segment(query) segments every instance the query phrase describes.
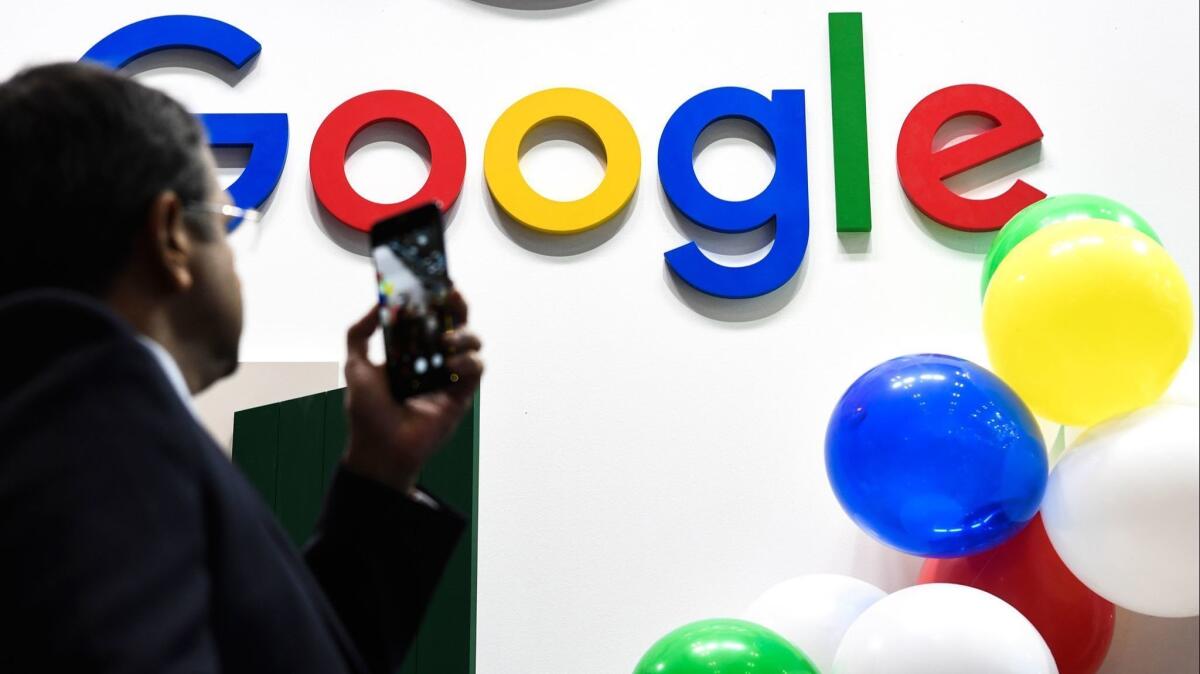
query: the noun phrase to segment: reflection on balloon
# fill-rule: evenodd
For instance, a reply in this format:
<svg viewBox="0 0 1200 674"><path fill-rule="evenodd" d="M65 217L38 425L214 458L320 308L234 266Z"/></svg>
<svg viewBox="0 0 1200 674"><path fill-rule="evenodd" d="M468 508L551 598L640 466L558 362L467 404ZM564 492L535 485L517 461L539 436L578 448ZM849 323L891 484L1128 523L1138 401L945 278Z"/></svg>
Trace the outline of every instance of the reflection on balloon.
<svg viewBox="0 0 1200 674"><path fill-rule="evenodd" d="M981 286L981 296L985 295L991 278L1000 264L1012 249L1033 233L1051 225L1066 222L1095 219L1112 221L1139 231L1160 243L1158 235L1143 218L1131 209L1113 200L1098 196L1082 194L1073 194L1048 197L1032 204L1019 212L1002 228L993 241L984 262Z"/></svg>
<svg viewBox="0 0 1200 674"><path fill-rule="evenodd" d="M637 664L633 674L817 674L817 670L806 656L781 636L764 627L747 621L732 619L711 619L688 624L670 633L654 644Z"/></svg>
<svg viewBox="0 0 1200 674"><path fill-rule="evenodd" d="M966 586L947 584L928 584L902 589L882 599L866 610L847 630L834 660L832 674L1053 674L1057 671L1052 655L1036 629L1020 613L1003 601L985 592Z"/></svg>
<svg viewBox="0 0 1200 674"><path fill-rule="evenodd" d="M1107 221L1089 220L1063 223L1035 232L1012 251L993 277L983 305L983 327L992 367L1037 414L1062 424L1084 427L1152 403L1163 394L1188 352L1192 329L1192 305L1185 277L1162 247L1136 230Z"/></svg>
<svg viewBox="0 0 1200 674"><path fill-rule="evenodd" d="M1018 397L992 373L968 361L945 355L916 355L893 359L867 372L848 389L835 408L826 434L826 464L832 487L843 508L860 527L883 542L909 554L927 557L949 557L970 554L998 545L1021 529L1035 514L1043 494L1048 468L1044 443L1036 421Z"/></svg>
<svg viewBox="0 0 1200 674"><path fill-rule="evenodd" d="M794 578L775 585L758 598L747 610L744 617L748 620L764 626L778 633L807 655L821 672L831 672L833 659L845 630L867 608L886 595L884 591L864 581L847 576L828 574L814 574Z"/></svg>
<svg viewBox="0 0 1200 674"><path fill-rule="evenodd" d="M993 549L970 557L927 560L921 570L918 583L953 583L970 586L987 592L1007 602L1028 619L1043 637L1055 658L1060 674L1095 674L1102 664L1112 639L1115 613L1113 604L1092 592L1071 573L1055 552L1039 515L1014 538Z"/></svg>
<svg viewBox="0 0 1200 674"><path fill-rule="evenodd" d="M1193 404L1161 403L1089 429L1062 458L1051 473L1042 514L1051 543L1066 565L1087 587L1116 604L1130 610L1159 617L1186 617L1200 614L1200 456L1200 410Z"/></svg>

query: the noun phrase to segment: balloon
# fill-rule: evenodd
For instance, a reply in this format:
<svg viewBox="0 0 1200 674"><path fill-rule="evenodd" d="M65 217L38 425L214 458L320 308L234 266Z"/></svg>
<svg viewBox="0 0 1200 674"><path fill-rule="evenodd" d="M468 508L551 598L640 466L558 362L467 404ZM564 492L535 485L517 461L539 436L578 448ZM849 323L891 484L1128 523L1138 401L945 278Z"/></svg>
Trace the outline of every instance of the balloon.
<svg viewBox="0 0 1200 674"><path fill-rule="evenodd" d="M830 672L834 655L846 629L865 609L886 595L884 591L864 581L845 576L829 574L812 574L791 579L778 584L768 590L751 605L744 615L746 619L775 631L805 653L821 672Z"/></svg>
<svg viewBox="0 0 1200 674"><path fill-rule="evenodd" d="M848 629L836 654L832 674L1052 674L1057 672L1053 657L1036 629L1018 612L1003 601L981 590L955 584L927 584L902 589L882 599L866 610Z"/></svg>
<svg viewBox="0 0 1200 674"><path fill-rule="evenodd" d="M1200 408L1190 404L1162 403L1088 429L1052 470L1042 513L1051 543L1068 568L1094 592L1128 610L1161 617L1186 617L1200 614L1200 462Z"/></svg>
<svg viewBox="0 0 1200 674"><path fill-rule="evenodd" d="M981 297L985 295L990 280L998 266L1013 248L1030 235L1044 227L1063 222L1094 219L1113 221L1141 232L1161 244L1158 235L1142 217L1124 205L1104 197L1082 194L1073 194L1049 197L1036 202L1018 212L1000 231L993 241L985 259L981 287Z"/></svg>
<svg viewBox="0 0 1200 674"><path fill-rule="evenodd" d="M636 666L633 674L818 674L818 670L805 655L781 636L760 625L737 619L714 619L695 622L684 626L668 634L653 645Z"/></svg>
<svg viewBox="0 0 1200 674"><path fill-rule="evenodd" d="M1037 231L1012 250L993 277L983 305L983 329L994 371L1017 392L1035 413L1062 424L1084 427L1152 403L1163 394L1188 352L1192 330L1192 305L1185 277L1164 249L1142 233L1110 221L1091 220L1063 223Z"/></svg>
<svg viewBox="0 0 1200 674"><path fill-rule="evenodd" d="M998 545L1021 529L1035 515L1043 494L1048 472L1048 460L1038 424L1019 398L996 376L969 361L945 355L916 355L892 359L862 375L845 393L834 410L826 435L826 467L834 492L848 514L865 531L885 543L909 554L927 557L949 557L971 554Z"/></svg>
<svg viewBox="0 0 1200 674"><path fill-rule="evenodd" d="M1029 620L1046 642L1061 674L1095 674L1101 667L1113 637L1115 609L1112 603L1100 597L1083 585L1065 566L1054 550L1039 515L1017 535L997 548L972 556L954 559L927 559L921 570L918 583L953 583L970 586L987 592L1007 602Z"/></svg>

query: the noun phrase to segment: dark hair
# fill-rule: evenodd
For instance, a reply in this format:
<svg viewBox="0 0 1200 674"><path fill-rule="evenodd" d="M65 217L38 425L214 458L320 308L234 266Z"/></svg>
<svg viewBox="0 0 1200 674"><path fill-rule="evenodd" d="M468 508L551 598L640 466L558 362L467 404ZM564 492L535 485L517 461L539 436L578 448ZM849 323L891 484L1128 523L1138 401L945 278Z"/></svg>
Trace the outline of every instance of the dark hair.
<svg viewBox="0 0 1200 674"><path fill-rule="evenodd" d="M22 289L47 286L72 289L96 296L106 293L130 258L137 231L144 224L154 199L164 191L174 191L186 205L209 197L207 169L200 151L206 141L202 126L180 104L168 96L100 66L66 63L29 68L0 85L0 297ZM211 224L188 223L198 235L212 237Z"/></svg>

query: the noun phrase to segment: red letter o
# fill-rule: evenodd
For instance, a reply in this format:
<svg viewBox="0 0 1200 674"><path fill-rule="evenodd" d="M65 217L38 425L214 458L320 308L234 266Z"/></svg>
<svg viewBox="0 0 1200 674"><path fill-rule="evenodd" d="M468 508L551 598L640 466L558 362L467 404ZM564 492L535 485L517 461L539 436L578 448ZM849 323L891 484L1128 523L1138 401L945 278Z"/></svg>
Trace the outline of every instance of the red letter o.
<svg viewBox="0 0 1200 674"><path fill-rule="evenodd" d="M434 102L415 93L393 90L380 90L362 94L347 100L332 111L318 128L310 150L310 175L316 199L338 220L355 229L368 233L375 222L423 203L438 201L446 210L456 201L463 185L466 161L464 142L460 130L449 114ZM429 177L421 189L410 198L398 203L382 204L364 198L350 185L345 172L346 153L352 139L366 127L381 121L398 121L411 125L424 137L430 148L431 164Z"/></svg>

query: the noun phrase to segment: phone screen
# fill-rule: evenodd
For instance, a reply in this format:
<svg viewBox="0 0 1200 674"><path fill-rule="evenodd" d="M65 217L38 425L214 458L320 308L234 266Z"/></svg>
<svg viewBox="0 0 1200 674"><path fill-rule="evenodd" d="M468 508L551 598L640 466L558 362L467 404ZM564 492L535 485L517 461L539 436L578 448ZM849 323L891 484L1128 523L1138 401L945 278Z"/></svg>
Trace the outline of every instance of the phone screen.
<svg viewBox="0 0 1200 674"><path fill-rule="evenodd" d="M432 203L379 222L371 232L372 256L376 265L380 315L383 328L388 372L393 394L398 399L444 387L450 382L443 339L444 333L454 327L452 318L445 307L452 285L448 275L443 241L441 211Z"/></svg>

